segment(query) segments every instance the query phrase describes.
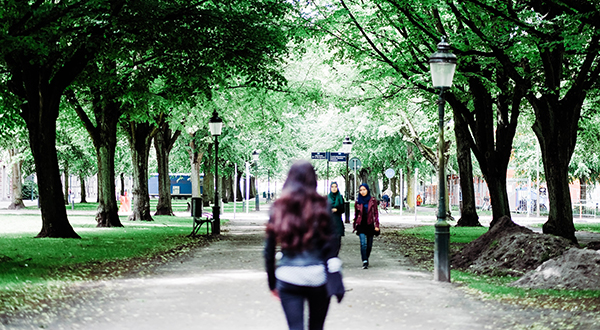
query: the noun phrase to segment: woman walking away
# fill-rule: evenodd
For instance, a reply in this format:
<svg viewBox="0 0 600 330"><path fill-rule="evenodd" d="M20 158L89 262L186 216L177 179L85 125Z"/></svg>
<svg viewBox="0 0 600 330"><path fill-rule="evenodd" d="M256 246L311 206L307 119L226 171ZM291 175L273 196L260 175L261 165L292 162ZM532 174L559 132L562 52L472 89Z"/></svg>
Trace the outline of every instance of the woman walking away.
<svg viewBox="0 0 600 330"><path fill-rule="evenodd" d="M304 330L304 303L308 300L309 316L309 329L313 330L322 329L331 299L326 288L327 281L326 264L330 265L329 272L339 272L341 261L335 255L339 248L332 221L330 208L326 198L316 192L317 180L314 169L309 162L299 161L291 167L280 197L272 206L268 225L266 230L267 234L265 249L265 256L269 287L275 297L280 299L290 330ZM277 267L275 267L276 251L277 244L281 249L281 253L277 253Z"/></svg>
<svg viewBox="0 0 600 330"><path fill-rule="evenodd" d="M361 255L363 263L363 269L367 269L369 264L368 260L372 249L373 239L374 235L379 235L379 216L377 208L378 204L377 199L371 196L369 187L365 182L359 186L359 195L355 205L355 216L354 218L353 227L360 239L361 251Z"/></svg>
<svg viewBox="0 0 600 330"><path fill-rule="evenodd" d="M342 219L342 215L345 211L344 206L344 200L343 196L339 192L338 185L336 182L332 182L330 186L330 192L328 195L328 200L330 204L335 230L336 235L337 235L340 247L341 247L341 237L345 235L345 230L344 223ZM336 254L337 255L340 251L338 250Z"/></svg>

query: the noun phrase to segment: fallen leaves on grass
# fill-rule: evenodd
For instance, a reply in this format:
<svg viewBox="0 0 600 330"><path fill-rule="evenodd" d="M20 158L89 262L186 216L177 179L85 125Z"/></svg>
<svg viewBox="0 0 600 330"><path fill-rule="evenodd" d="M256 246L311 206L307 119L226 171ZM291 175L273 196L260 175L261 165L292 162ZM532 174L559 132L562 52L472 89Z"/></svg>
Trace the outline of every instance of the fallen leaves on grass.
<svg viewBox="0 0 600 330"><path fill-rule="evenodd" d="M195 248L207 245L211 241L221 239L217 237L200 237L188 241L170 250L158 252L150 256L116 260L104 262L93 262L69 266L60 268L50 275L48 280L42 284L27 284L18 288L4 287L0 292L0 324L6 324L12 318L16 316L26 318L30 315L41 315L50 313L53 306L66 305L68 301L81 297L87 293L77 286L83 282L91 282L119 278L146 276L152 273L157 267L182 256Z"/></svg>

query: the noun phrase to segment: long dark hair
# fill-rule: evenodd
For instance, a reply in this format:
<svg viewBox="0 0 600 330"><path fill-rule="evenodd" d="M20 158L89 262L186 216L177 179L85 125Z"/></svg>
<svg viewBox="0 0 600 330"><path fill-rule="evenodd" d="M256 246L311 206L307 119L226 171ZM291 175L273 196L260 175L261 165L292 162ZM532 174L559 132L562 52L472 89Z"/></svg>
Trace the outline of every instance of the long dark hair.
<svg viewBox="0 0 600 330"><path fill-rule="evenodd" d="M291 168L283 188L281 197L275 201L271 209L270 220L266 229L268 234L274 234L282 249L298 252L316 247L327 239L331 233L331 216L329 211L327 199L316 192L317 179L314 169L308 161L297 161Z"/></svg>

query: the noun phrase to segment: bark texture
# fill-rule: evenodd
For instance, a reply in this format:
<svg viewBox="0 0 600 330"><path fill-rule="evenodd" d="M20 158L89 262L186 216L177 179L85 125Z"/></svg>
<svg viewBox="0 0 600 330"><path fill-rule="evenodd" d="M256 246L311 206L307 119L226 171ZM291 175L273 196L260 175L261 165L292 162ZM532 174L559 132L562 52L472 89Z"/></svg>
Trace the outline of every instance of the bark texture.
<svg viewBox="0 0 600 330"><path fill-rule="evenodd" d="M122 171L119 176L120 188L120 196L126 195L125 194L125 181L124 174Z"/></svg>
<svg viewBox="0 0 600 330"><path fill-rule="evenodd" d="M473 102L473 111L469 110L465 102L461 101L452 93L447 93L447 98L453 109L457 128L457 134L461 134L461 139L465 139L477 159L489 189L493 216L490 228L503 216L511 217L506 188L506 174L512 150L512 143L515 135L520 106L528 86L523 82L511 83L505 73L500 69L494 71L484 70L479 66L474 64L466 66L465 70L469 72L476 72L490 80L495 80L497 85L501 87L498 95L492 95L490 89L486 87L479 76L473 75L468 78L469 92ZM464 196L465 191L463 189L463 203L466 202ZM466 130L465 125L470 131Z"/></svg>
<svg viewBox="0 0 600 330"><path fill-rule="evenodd" d="M244 200L242 190L245 189L245 181L244 172L238 169L238 171L237 175L238 179L237 189L237 201L239 202Z"/></svg>
<svg viewBox="0 0 600 330"><path fill-rule="evenodd" d="M392 196L390 196L391 200L391 206L394 207L396 206L395 199L396 196L398 196L398 181L397 177L393 177L392 179L391 177L390 183L392 194Z"/></svg>
<svg viewBox="0 0 600 330"><path fill-rule="evenodd" d="M7 208L11 210L20 209L26 208L23 201L24 196L23 195L22 168L22 160L16 160L15 157L18 152L14 149L10 149L9 153L12 164L11 179L11 203Z"/></svg>
<svg viewBox="0 0 600 330"><path fill-rule="evenodd" d="M67 217L57 156L56 143L56 121L58 117L60 100L64 90L81 70L87 61L87 52L81 50L81 54L74 54L72 60L76 61L69 68L70 72L63 72L64 70L53 74L53 67L40 65L35 61L28 62L27 59L7 59L10 63L12 78L10 87L12 92L26 100L21 106L21 116L27 125L30 144L37 174L42 221L42 228L37 237L71 238L80 238L70 224ZM17 61L21 63L12 62Z"/></svg>
<svg viewBox="0 0 600 330"><path fill-rule="evenodd" d="M117 129L118 121L124 111L117 103L113 102L114 98L108 97L102 94L100 90L96 89L92 89L92 108L95 119L95 125L80 104L74 92L71 91L67 93L67 99L74 108L85 127L92 140L96 152L98 172L97 176L98 180L98 206L95 218L98 227L121 227L123 226L118 216L118 210L117 199L115 193L115 155L117 139ZM121 197L126 192L121 191ZM121 172L121 178L123 181L123 175Z"/></svg>
<svg viewBox="0 0 600 330"><path fill-rule="evenodd" d="M171 191L169 167L169 156L175 142L180 135L180 131L173 132L166 121L157 131L154 142L157 158L158 166L159 198L155 215L173 215L171 200Z"/></svg>
<svg viewBox="0 0 600 330"><path fill-rule="evenodd" d="M203 184L200 177L201 169L201 162L204 154L204 150L200 148L196 143L194 138L195 138L196 133L191 134L192 139L189 143L189 150L190 166L191 174L190 178L192 183L192 197L203 197L203 195L200 188Z"/></svg>
<svg viewBox="0 0 600 330"><path fill-rule="evenodd" d="M64 192L64 203L65 205L69 205L69 195L70 191L69 182L69 169L68 165L66 166L65 167L63 172L64 178L64 182L63 186Z"/></svg>
<svg viewBox="0 0 600 330"><path fill-rule="evenodd" d="M214 194L215 190L214 183L214 174L211 172L205 172L203 180L203 197L202 195L204 205L205 207L209 207L210 205L214 203Z"/></svg>
<svg viewBox="0 0 600 330"><path fill-rule="evenodd" d="M81 198L80 203L87 203L87 199L86 183L86 179L83 175L79 177L80 181L81 193Z"/></svg>
<svg viewBox="0 0 600 330"><path fill-rule="evenodd" d="M158 131L157 127L147 122L138 123L131 121L127 125L127 133L132 157L133 173L132 208L132 213L129 217L129 221L153 221L150 210L150 200L148 190L148 161L150 148L152 140Z"/></svg>
<svg viewBox="0 0 600 330"><path fill-rule="evenodd" d="M534 110L536 119L532 127L536 135L540 145L548 189L549 209L548 221L543 225L543 233L564 237L577 243L573 221L572 204L569 188L568 166L575 148L579 120L581 116L581 109L586 96L586 87L589 88L590 82L583 79L588 79L588 73L590 62L585 64L577 79L579 83L574 85L562 100L559 93L563 67L563 59L565 52L564 45L558 45L555 49L542 51L542 60L546 69L544 83L548 90L538 98L532 93L528 94L527 98ZM596 64L596 71L589 74L597 79L600 66Z"/></svg>
<svg viewBox="0 0 600 330"><path fill-rule="evenodd" d="M234 198L233 193L233 177L231 176L224 176L223 178L222 176L222 181L223 187L222 185L223 194L222 199L224 203L234 202L233 201Z"/></svg>
<svg viewBox="0 0 600 330"><path fill-rule="evenodd" d="M475 196L473 181L473 175L471 149L468 140L468 129L467 124L455 111L454 115L455 125L455 132L457 147L457 157L459 168L459 179L461 191L461 218L457 221L457 226L466 227L470 227L481 226L476 209Z"/></svg>

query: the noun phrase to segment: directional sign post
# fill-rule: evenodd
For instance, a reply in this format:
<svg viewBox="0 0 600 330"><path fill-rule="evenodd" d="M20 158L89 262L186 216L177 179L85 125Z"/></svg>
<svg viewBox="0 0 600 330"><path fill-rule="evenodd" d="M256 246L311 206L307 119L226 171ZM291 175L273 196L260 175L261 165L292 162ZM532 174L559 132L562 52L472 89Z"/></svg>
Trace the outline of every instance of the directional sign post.
<svg viewBox="0 0 600 330"><path fill-rule="evenodd" d="M346 162L346 160L347 154L342 152L311 152L311 159L322 160L327 160L327 173L326 194L327 192L327 187L329 184L329 162Z"/></svg>
<svg viewBox="0 0 600 330"><path fill-rule="evenodd" d="M332 162L346 162L346 154L341 152L330 152L329 155L329 161Z"/></svg>
<svg viewBox="0 0 600 330"><path fill-rule="evenodd" d="M311 159L323 159L323 160L327 159L327 153L325 152L312 152L311 155Z"/></svg>

